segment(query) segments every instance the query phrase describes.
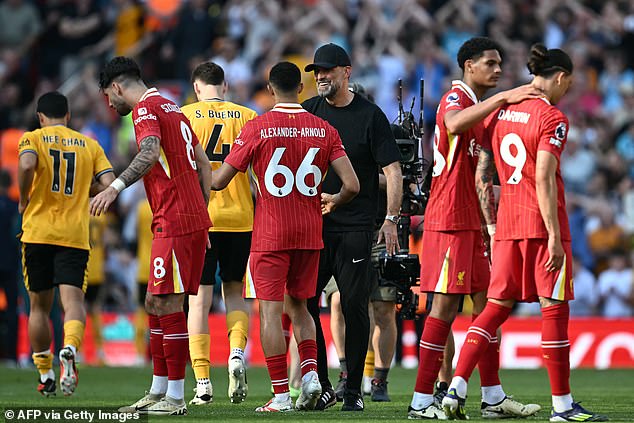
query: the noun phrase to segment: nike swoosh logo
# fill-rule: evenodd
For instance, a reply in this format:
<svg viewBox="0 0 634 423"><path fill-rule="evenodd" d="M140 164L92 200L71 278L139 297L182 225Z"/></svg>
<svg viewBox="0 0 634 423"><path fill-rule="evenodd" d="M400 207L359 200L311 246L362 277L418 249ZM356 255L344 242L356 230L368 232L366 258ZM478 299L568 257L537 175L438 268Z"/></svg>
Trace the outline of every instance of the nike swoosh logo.
<svg viewBox="0 0 634 423"><path fill-rule="evenodd" d="M364 258L360 259L352 259L352 262L355 264L360 262L366 259Z"/></svg>
<svg viewBox="0 0 634 423"><path fill-rule="evenodd" d="M162 283L166 281L164 280L160 280L162 281L154 281L154 286L157 286Z"/></svg>

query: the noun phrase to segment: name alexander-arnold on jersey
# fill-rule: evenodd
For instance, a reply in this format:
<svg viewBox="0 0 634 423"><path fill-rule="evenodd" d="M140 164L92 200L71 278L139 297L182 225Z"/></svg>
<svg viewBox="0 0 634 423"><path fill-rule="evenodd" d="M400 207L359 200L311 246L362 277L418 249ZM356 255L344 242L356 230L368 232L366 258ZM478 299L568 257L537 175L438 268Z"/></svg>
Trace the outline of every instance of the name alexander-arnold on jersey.
<svg viewBox="0 0 634 423"><path fill-rule="evenodd" d="M288 137L292 138L303 137L316 137L323 138L326 136L326 132L324 128L312 128L304 127L300 128L294 127L268 127L260 130L260 137L264 139L274 137Z"/></svg>

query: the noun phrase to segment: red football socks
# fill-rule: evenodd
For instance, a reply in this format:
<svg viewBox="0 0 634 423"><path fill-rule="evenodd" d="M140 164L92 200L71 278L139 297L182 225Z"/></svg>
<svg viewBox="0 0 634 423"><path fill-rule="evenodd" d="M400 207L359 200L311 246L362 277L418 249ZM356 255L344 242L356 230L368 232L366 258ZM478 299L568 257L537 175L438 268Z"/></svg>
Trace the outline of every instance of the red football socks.
<svg viewBox="0 0 634 423"><path fill-rule="evenodd" d="M274 394L281 394L289 391L287 364L286 354L281 354L276 356L266 357L266 362L273 388Z"/></svg>
<svg viewBox="0 0 634 423"><path fill-rule="evenodd" d="M570 345L568 337L569 306L567 302L558 304L553 306L542 308L542 350L543 362L548 372L551 386L552 395L559 396L570 394L570 387L569 383L570 371L569 355L570 351Z"/></svg>
<svg viewBox="0 0 634 423"><path fill-rule="evenodd" d="M290 317L287 313L283 313L282 316L282 328L286 344L286 350L288 353L290 343L291 335L291 321Z"/></svg>
<svg viewBox="0 0 634 423"><path fill-rule="evenodd" d="M150 341L150 350L153 363L153 374L156 376L168 376L168 371L165 359L163 345L163 330L162 330L159 317L155 315L148 315L149 319Z"/></svg>
<svg viewBox="0 0 634 423"><path fill-rule="evenodd" d="M311 371L317 371L317 345L315 340L311 339L307 339L298 344L298 349L299 353L300 361L301 372L302 376Z"/></svg>
<svg viewBox="0 0 634 423"><path fill-rule="evenodd" d="M159 317L163 333L163 347L168 373L168 380L179 380L185 378L185 370L189 352L189 348L188 333L185 314L184 312L178 312Z"/></svg>
<svg viewBox="0 0 634 423"><path fill-rule="evenodd" d="M489 301L483 311L472 324L469 329L459 357L454 377L461 377L466 381L468 381L476 365L482 359L485 352L489 349L492 339L496 337L496 330L510 315L512 309Z"/></svg>
<svg viewBox="0 0 634 423"><path fill-rule="evenodd" d="M419 346L419 363L415 388L415 392L426 394L433 394L434 390L434 386L438 373L443 361L444 350L450 329L450 324L442 320L431 317L427 317L424 324L424 327Z"/></svg>
<svg viewBox="0 0 634 423"><path fill-rule="evenodd" d="M481 386L484 387L501 385L498 374L499 370L499 344L497 336L497 330L489 343L489 345L478 362L478 368L480 376ZM478 318L479 314L474 313L472 316L472 323Z"/></svg>

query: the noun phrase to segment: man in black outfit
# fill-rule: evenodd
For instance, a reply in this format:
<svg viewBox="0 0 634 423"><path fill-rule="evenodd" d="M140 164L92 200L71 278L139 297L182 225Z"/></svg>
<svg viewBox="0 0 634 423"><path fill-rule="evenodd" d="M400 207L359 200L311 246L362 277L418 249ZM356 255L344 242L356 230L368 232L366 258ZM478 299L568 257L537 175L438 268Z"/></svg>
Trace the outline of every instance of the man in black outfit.
<svg viewBox="0 0 634 423"><path fill-rule="evenodd" d="M326 348L319 318L319 296L330 278L334 276L340 292L342 310L346 324L345 337L345 347L348 375L342 411L362 411L364 407L361 390L364 362L368 346L369 330L368 305L371 288L371 265L370 261L375 216L377 211L379 187L378 168L382 168L387 180L387 215L379 232L378 243L385 241L387 252L392 255L398 251L397 225L402 195L402 176L399 162L400 153L386 117L380 108L363 97L350 91L348 87L351 70L351 63L348 55L343 48L332 43L322 46L316 50L313 63L306 66L305 71L315 73L318 95L301 104L306 110L324 119L337 129L360 182L361 188L357 198L324 217L323 235L324 247L321 253L316 296L308 301L308 308L315 321L317 332L318 356L318 370L323 391L315 409L324 409L335 404L336 400L332 386L328 378ZM323 184L323 192L328 193L338 192L342 183L333 172L328 172Z"/></svg>

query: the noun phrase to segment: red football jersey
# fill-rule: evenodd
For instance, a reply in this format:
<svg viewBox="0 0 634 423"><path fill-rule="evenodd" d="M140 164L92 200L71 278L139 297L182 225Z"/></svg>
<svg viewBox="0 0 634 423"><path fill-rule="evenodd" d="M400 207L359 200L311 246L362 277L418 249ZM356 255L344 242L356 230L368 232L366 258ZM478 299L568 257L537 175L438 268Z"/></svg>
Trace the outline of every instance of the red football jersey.
<svg viewBox="0 0 634 423"><path fill-rule="evenodd" d="M149 136L157 136L160 140L160 159L143 178L144 185L153 215L152 230L154 237L174 237L209 228L211 224L201 189L196 168L194 148L199 142L188 121L176 104L160 95L156 88L150 88L142 97L133 110L132 114L137 144Z"/></svg>
<svg viewBox="0 0 634 423"><path fill-rule="evenodd" d="M337 131L325 121L307 112L298 104L279 103L270 111L248 122L238 136L225 162L244 172L250 164L258 186L251 251L273 251L295 249L323 249L321 208L320 204L321 184L331 162L346 155Z"/></svg>
<svg viewBox="0 0 634 423"><path fill-rule="evenodd" d="M496 240L547 238L548 236L539 208L536 192L535 179L537 151L542 150L552 153L559 160L567 139L568 120L564 114L544 98L528 100L514 105L506 105L490 115L486 122L486 138L491 144L501 185L500 201L497 215ZM565 203L564 185L558 163L556 173L558 217L562 241L570 241L570 232Z"/></svg>
<svg viewBox="0 0 634 423"><path fill-rule="evenodd" d="M452 134L445 128L444 119L447 112L455 110L463 110L475 104L478 100L471 88L460 80L453 80L452 89L445 94L440 101L436 116L436 122L434 138L434 159L430 197L425 214L424 229L436 231L479 230L481 226L480 211L475 185L475 171L481 146L481 142L483 131L483 124L479 123L470 129L460 134Z"/></svg>

